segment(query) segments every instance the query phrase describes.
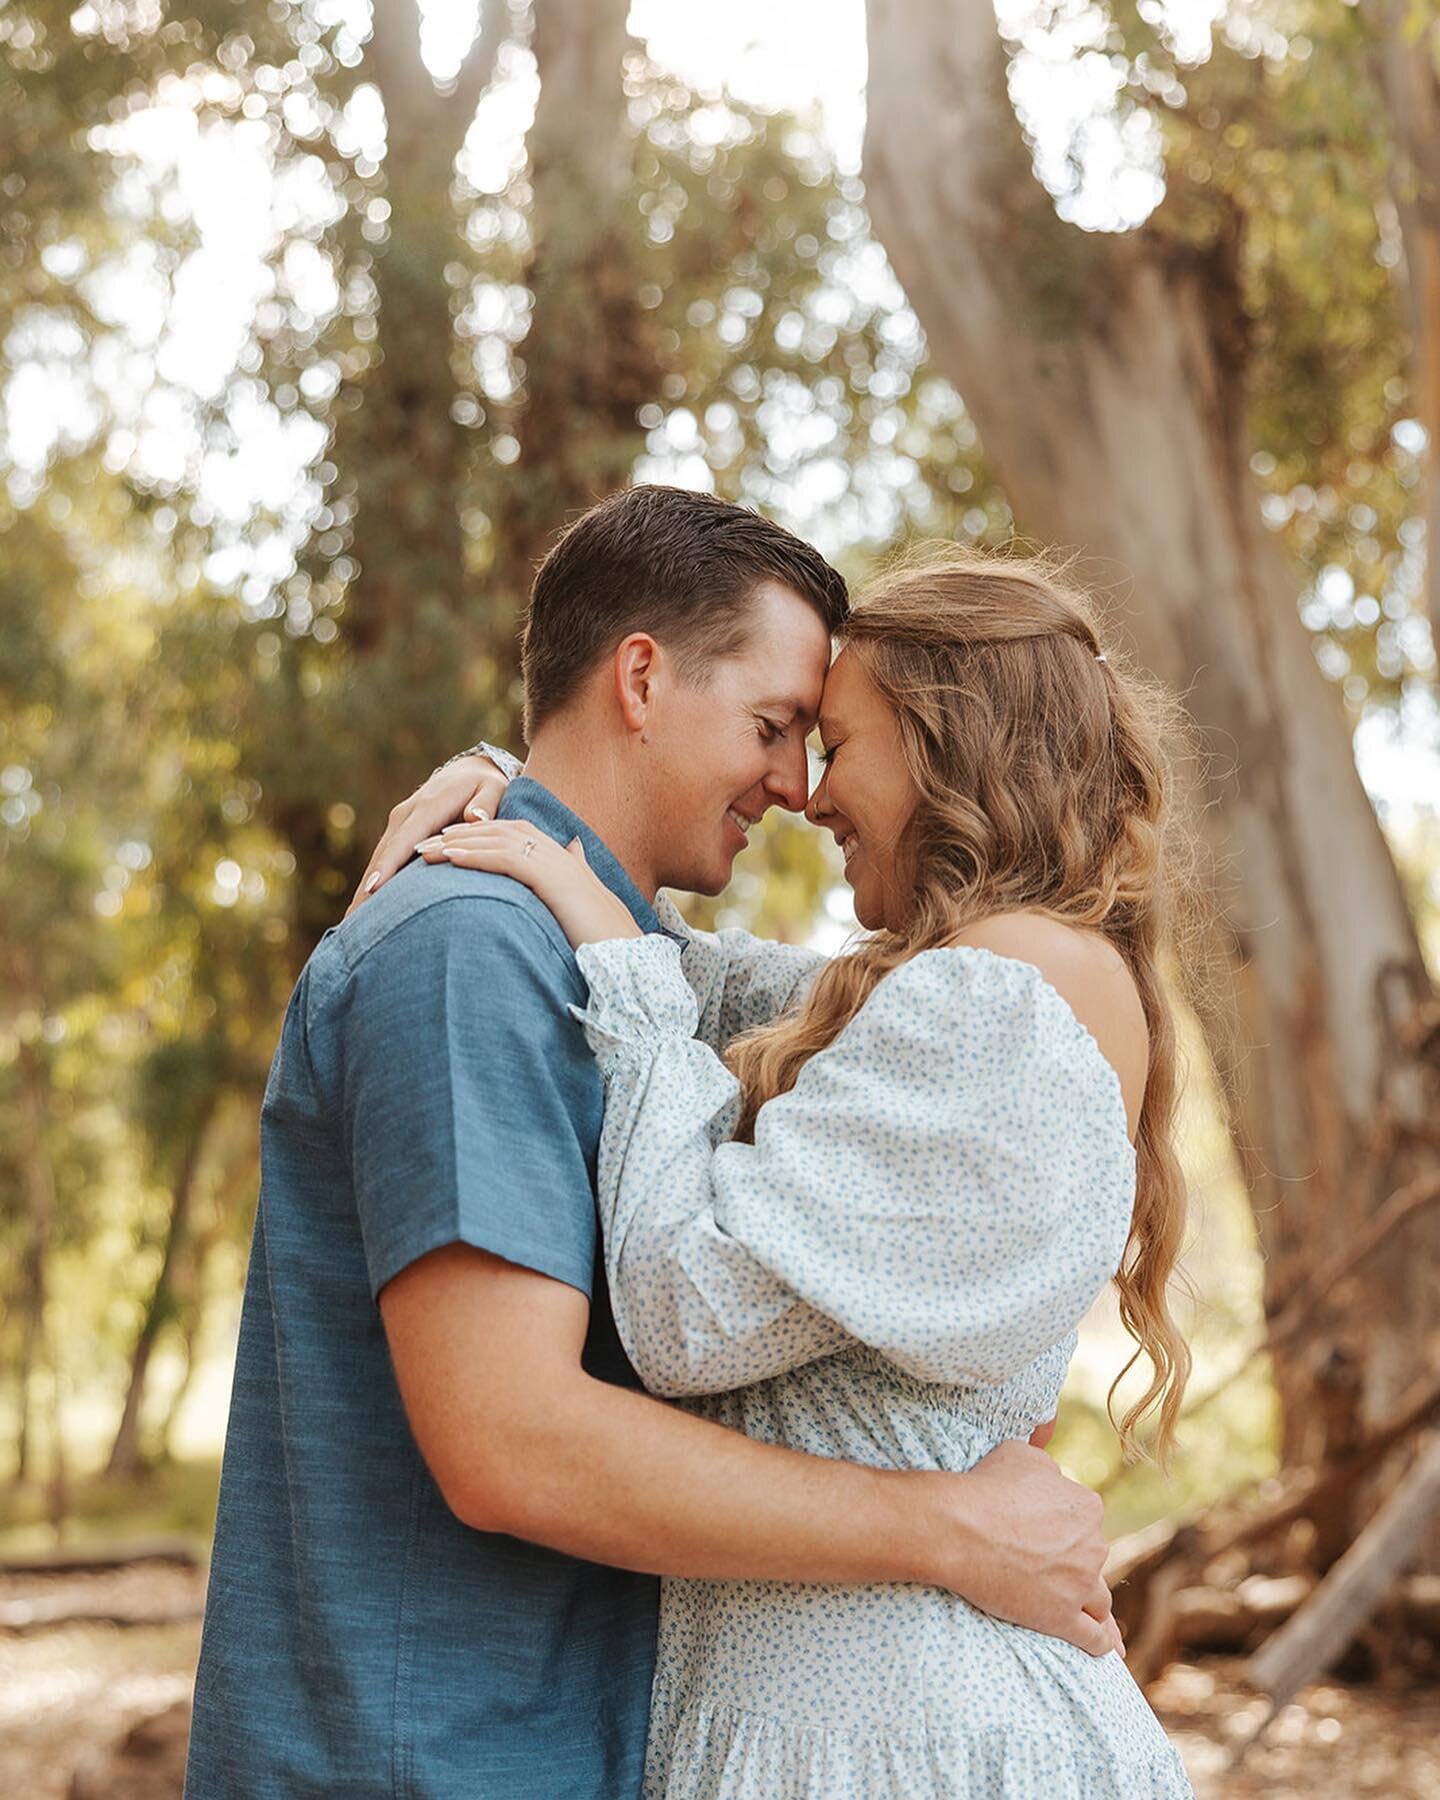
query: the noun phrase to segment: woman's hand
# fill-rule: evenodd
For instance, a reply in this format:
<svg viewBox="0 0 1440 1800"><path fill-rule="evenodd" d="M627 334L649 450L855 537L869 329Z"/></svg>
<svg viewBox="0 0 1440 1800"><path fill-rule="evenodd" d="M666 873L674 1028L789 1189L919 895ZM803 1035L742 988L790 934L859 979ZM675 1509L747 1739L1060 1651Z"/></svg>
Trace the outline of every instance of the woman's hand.
<svg viewBox="0 0 1440 1800"><path fill-rule="evenodd" d="M390 811L386 830L376 847L347 910L346 917L411 860L422 841L453 821L494 819L509 778L485 755L460 757L436 769L423 785Z"/></svg>
<svg viewBox="0 0 1440 1800"><path fill-rule="evenodd" d="M565 849L536 827L518 819L485 823L453 825L416 846L427 862L442 861L512 877L530 888L554 915L574 949L587 942L644 935L627 908L590 869L578 836Z"/></svg>

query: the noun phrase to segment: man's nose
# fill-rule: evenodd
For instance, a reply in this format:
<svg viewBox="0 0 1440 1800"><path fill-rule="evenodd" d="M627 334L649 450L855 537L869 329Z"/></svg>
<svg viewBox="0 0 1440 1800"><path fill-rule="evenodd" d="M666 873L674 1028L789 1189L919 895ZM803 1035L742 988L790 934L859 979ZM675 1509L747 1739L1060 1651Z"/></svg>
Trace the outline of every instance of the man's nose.
<svg viewBox="0 0 1440 1800"><path fill-rule="evenodd" d="M806 750L803 741L790 749L781 762L774 766L766 777L765 786L777 803L793 813L805 810L809 788L809 774Z"/></svg>

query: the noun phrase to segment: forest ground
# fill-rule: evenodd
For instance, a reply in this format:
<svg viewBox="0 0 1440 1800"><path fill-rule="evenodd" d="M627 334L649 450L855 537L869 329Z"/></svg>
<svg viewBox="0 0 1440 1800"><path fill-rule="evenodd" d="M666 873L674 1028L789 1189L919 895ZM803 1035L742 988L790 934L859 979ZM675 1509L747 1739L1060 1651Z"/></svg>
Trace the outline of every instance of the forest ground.
<svg viewBox="0 0 1440 1800"><path fill-rule="evenodd" d="M169 1565L148 1565L101 1575L0 1575L0 1656L0 1792L34 1800L67 1800L74 1772L117 1742L132 1724L189 1697L199 1640L198 1610L204 1591L201 1571ZM1242 1685L1236 1663L1214 1660L1173 1665L1151 1691L1151 1698L1184 1758L1201 1800L1303 1800L1382 1796L1389 1800L1440 1800L1440 1687L1385 1689L1328 1682L1314 1685L1281 1713L1238 1771L1229 1766L1230 1747L1254 1724L1260 1704ZM176 1622L125 1625L75 1622L18 1630L25 1608L40 1612L139 1617L169 1615ZM155 1769L152 1800L180 1794L175 1774Z"/></svg>

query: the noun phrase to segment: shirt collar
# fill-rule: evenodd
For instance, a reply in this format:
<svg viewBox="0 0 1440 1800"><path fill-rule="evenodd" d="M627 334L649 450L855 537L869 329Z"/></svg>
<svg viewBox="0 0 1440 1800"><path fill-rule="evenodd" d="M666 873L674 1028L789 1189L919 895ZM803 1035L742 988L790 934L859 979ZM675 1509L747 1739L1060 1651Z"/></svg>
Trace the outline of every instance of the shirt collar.
<svg viewBox="0 0 1440 1800"><path fill-rule="evenodd" d="M661 934L683 943L689 940L663 922L600 836L536 779L521 775L509 783L496 811L499 818L524 818L562 845L579 836L590 868L613 894L620 899L644 932Z"/></svg>

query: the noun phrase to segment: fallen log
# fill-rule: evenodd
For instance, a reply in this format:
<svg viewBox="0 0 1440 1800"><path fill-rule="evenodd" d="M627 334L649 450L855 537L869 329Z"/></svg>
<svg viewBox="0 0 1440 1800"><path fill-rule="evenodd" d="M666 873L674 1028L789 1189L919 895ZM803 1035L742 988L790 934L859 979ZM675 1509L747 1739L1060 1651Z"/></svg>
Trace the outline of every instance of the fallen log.
<svg viewBox="0 0 1440 1800"><path fill-rule="evenodd" d="M194 1569L202 1566L203 1558L193 1539L175 1536L147 1538L114 1545L88 1545L70 1550L53 1549L31 1555L13 1555L0 1560L0 1575L73 1575L106 1573L140 1564L159 1562Z"/></svg>
<svg viewBox="0 0 1440 1800"><path fill-rule="evenodd" d="M1440 1435L1430 1438L1407 1475L1303 1605L1251 1660L1247 1679L1271 1700L1266 1716L1237 1749L1237 1760L1298 1690L1333 1664L1346 1650L1419 1547L1428 1526L1440 1511Z"/></svg>
<svg viewBox="0 0 1440 1800"><path fill-rule="evenodd" d="M1440 1369L1431 1370L1411 1387L1394 1412L1364 1437L1352 1454L1337 1463L1289 1476L1280 1493L1261 1507L1238 1512L1233 1500L1183 1525L1161 1522L1113 1543L1104 1573L1113 1590L1114 1614L1125 1639L1132 1673L1142 1686L1156 1677L1181 1649L1203 1647L1186 1640L1187 1621L1173 1616L1178 1595L1202 1588L1228 1588L1231 1583L1206 1580L1204 1572L1232 1557L1244 1563L1248 1551L1303 1518L1334 1516L1354 1489L1396 1448L1440 1413ZM1256 1632L1252 1624L1233 1643L1224 1637L1217 1621L1210 1635L1211 1646L1240 1652L1252 1648ZM1195 1629L1203 1633L1207 1610L1196 1601ZM1230 1615L1229 1626L1239 1631L1240 1615Z"/></svg>
<svg viewBox="0 0 1440 1800"><path fill-rule="evenodd" d="M203 1599L197 1596L193 1601L108 1609L97 1607L94 1603L76 1602L59 1595L0 1601L0 1635L25 1636L67 1627L104 1626L123 1628L157 1627L197 1621L203 1614Z"/></svg>
<svg viewBox="0 0 1440 1800"><path fill-rule="evenodd" d="M133 1724L116 1745L89 1758L73 1776L68 1800L181 1800L191 1713L190 1704L181 1700Z"/></svg>

